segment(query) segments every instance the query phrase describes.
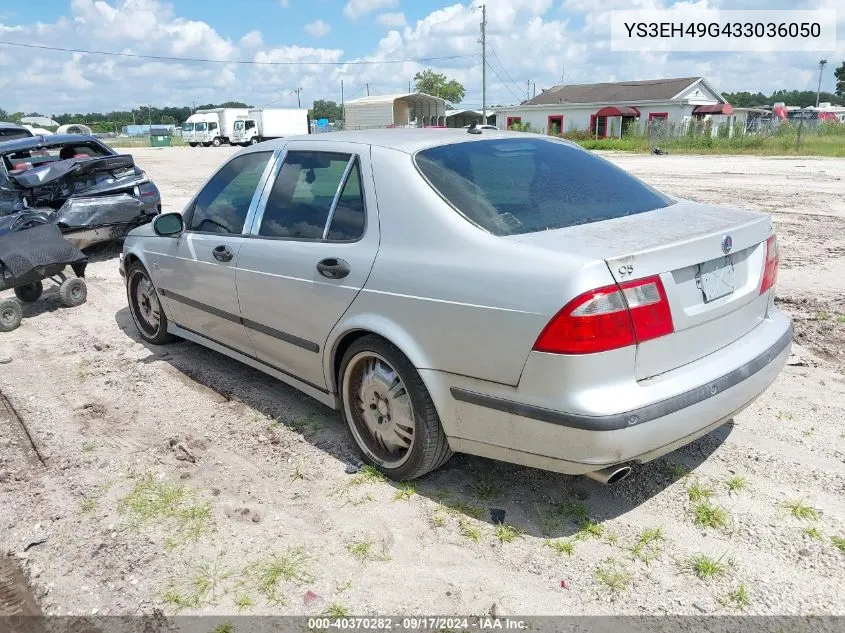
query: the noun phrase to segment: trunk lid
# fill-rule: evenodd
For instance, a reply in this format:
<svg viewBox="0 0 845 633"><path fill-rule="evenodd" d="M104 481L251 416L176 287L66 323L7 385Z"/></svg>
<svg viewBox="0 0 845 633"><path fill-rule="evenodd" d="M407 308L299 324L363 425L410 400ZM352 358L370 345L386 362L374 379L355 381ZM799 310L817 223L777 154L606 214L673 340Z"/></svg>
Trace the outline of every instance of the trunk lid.
<svg viewBox="0 0 845 633"><path fill-rule="evenodd" d="M765 318L769 292L760 295L759 291L766 260L766 239L773 233L769 215L681 200L668 207L617 219L528 234L515 235L507 238L532 245L605 260L612 276L619 284L659 274L666 293L675 327L672 334L640 343L637 348L635 375L637 380L647 379L684 365L725 347L751 330Z"/></svg>

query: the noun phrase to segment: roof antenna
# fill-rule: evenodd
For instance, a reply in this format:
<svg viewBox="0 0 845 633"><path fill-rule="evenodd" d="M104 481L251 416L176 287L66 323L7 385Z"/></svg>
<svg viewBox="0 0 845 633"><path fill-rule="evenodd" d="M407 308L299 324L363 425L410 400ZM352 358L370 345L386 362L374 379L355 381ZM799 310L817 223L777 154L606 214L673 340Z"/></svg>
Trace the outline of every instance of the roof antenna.
<svg viewBox="0 0 845 633"><path fill-rule="evenodd" d="M477 128L477 121L473 120L468 130L467 131L468 134L482 134L482 130Z"/></svg>

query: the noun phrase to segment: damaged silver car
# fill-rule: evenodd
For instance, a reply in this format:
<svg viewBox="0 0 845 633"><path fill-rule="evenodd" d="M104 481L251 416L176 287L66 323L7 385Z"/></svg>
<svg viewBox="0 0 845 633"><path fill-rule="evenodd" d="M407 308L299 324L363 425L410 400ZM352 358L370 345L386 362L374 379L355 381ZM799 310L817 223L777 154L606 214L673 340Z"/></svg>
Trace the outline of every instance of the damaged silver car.
<svg viewBox="0 0 845 633"><path fill-rule="evenodd" d="M0 142L0 235L27 229L37 225L56 223L66 238L80 248L121 238L134 228L148 222L162 211L159 189L135 163L131 155L118 154L95 138L82 135L51 135Z"/></svg>

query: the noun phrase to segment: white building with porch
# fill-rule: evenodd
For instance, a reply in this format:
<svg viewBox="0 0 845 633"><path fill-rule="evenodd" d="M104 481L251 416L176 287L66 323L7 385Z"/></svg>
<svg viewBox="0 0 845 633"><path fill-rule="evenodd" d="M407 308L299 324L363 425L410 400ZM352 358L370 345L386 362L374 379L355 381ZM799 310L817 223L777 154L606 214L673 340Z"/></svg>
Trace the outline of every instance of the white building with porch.
<svg viewBox="0 0 845 633"><path fill-rule="evenodd" d="M554 134L570 131L586 131L598 138L622 136L622 131L632 125L642 132L655 120L672 124L685 124L692 121L712 120L714 130L720 125L733 123L733 108L704 78L700 77L680 78L608 83L563 85L543 90L541 94L518 105L494 108L499 128L508 128L514 123L528 124L533 131Z"/></svg>
<svg viewBox="0 0 845 633"><path fill-rule="evenodd" d="M423 93L411 93L369 96L345 102L344 107L344 128L348 130L373 128L414 126L418 127L439 126L445 125L446 111L444 99Z"/></svg>

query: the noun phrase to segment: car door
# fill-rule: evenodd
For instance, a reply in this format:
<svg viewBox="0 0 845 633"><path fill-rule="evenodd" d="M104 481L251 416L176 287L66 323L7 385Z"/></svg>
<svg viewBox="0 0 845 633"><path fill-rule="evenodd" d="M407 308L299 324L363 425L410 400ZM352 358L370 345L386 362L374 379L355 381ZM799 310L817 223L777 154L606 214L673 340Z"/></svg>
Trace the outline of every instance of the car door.
<svg viewBox="0 0 845 633"><path fill-rule="evenodd" d="M177 238L163 238L156 240L157 255L153 258L153 274L157 286L166 299L176 325L252 356L252 347L242 324L235 282L235 271L250 213L254 213L263 186L272 169L273 150L242 154L230 160L212 176L189 205L185 215L185 231Z"/></svg>
<svg viewBox="0 0 845 633"><path fill-rule="evenodd" d="M369 157L369 146L342 143L293 141L287 144L286 150L263 196L250 233L240 252L237 271L237 287L243 322L252 341L258 359L323 390L327 387L322 365L323 347L332 329L360 291L369 275L378 249L379 238L375 195Z"/></svg>

